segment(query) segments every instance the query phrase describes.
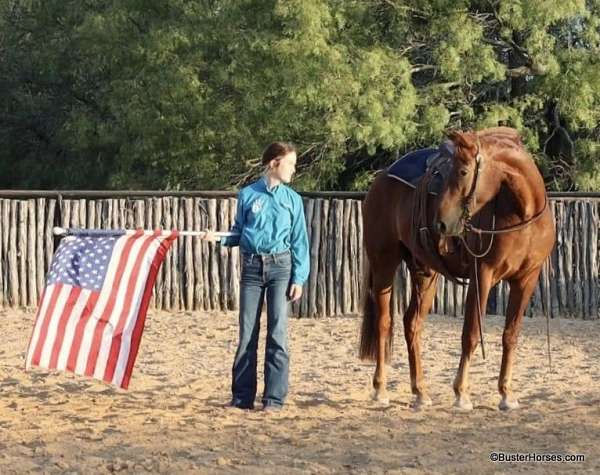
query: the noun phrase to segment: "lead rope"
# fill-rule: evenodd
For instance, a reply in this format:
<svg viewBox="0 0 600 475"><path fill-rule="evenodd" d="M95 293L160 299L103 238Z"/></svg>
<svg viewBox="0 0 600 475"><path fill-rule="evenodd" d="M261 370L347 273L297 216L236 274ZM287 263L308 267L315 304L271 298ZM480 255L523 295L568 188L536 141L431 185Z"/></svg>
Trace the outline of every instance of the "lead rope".
<svg viewBox="0 0 600 475"><path fill-rule="evenodd" d="M478 318L481 347L483 360L486 359L484 343L483 328L483 321L481 313L481 303L479 289L479 285L477 265L477 258L475 258L474 261L475 266L474 270L476 287L477 303Z"/></svg>
<svg viewBox="0 0 600 475"><path fill-rule="evenodd" d="M552 370L551 344L550 339L550 308L551 302L549 288L546 297L546 323L547 343L548 359L549 371L551 374ZM550 273L553 269L551 264L550 257L548 257L544 265L546 269L547 278L550 279Z"/></svg>
<svg viewBox="0 0 600 475"><path fill-rule="evenodd" d="M477 259L486 256L490 251L492 247L494 239L494 234L491 234L490 242L487 248L483 253L479 254L476 253L470 249L463 235L459 236L465 248L474 259L474 272L476 289L477 305L480 340L483 360L486 359L485 353L483 327L483 320L481 312L481 302L479 290L478 268ZM495 229L495 213L492 216L492 229Z"/></svg>

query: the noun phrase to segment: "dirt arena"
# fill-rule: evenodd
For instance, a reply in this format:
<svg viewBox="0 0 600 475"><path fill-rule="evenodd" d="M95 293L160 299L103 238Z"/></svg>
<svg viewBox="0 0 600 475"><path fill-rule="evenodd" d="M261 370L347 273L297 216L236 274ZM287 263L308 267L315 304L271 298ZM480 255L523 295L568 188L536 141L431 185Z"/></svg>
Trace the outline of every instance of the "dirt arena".
<svg viewBox="0 0 600 475"><path fill-rule="evenodd" d="M555 473L559 472L600 473L600 321L552 321L553 371L548 370L544 319L527 319L521 336L513 383L522 408L509 413L498 412L497 376L500 362L502 318L486 318L487 361L482 361L479 349L471 371L473 412L464 413L454 410L451 384L458 363L461 320L438 316L428 318L424 336L424 367L434 405L423 412L412 412L408 368L401 326L396 327L396 347L389 378L390 404L384 407L369 400L369 387L374 365L357 361L356 350L360 320L356 317L291 321L290 330L292 363L289 402L281 414L222 409L229 398L230 368L236 344L237 316L231 313L150 313L129 391L117 390L101 383L65 374L50 374L41 371L23 372L24 357L34 318L33 312L0 311L0 329L4 339L0 352L0 473L217 473L394 473L398 474L437 473L486 474L512 472ZM490 453L584 454L584 463L491 463Z"/></svg>

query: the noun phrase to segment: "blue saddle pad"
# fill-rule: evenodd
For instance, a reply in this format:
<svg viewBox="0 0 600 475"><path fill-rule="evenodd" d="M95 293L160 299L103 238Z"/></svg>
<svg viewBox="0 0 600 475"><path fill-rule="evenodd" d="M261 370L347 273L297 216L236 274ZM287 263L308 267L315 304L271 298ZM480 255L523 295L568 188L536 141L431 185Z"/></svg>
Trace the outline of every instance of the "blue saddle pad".
<svg viewBox="0 0 600 475"><path fill-rule="evenodd" d="M387 175L393 178L403 182L414 188L421 177L425 174L429 159L439 155L439 148L426 148L410 152L406 154L393 163L387 170Z"/></svg>

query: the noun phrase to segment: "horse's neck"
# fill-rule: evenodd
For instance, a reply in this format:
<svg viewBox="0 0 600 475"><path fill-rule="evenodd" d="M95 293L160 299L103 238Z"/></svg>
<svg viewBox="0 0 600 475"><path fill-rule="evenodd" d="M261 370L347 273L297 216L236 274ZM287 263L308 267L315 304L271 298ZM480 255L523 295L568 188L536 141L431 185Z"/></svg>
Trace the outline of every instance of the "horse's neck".
<svg viewBox="0 0 600 475"><path fill-rule="evenodd" d="M521 219L529 219L533 216L544 206L545 200L545 190L543 182L535 165L530 159L517 155L511 155L500 157L495 160L498 169L503 183L510 191L518 207L517 213Z"/></svg>

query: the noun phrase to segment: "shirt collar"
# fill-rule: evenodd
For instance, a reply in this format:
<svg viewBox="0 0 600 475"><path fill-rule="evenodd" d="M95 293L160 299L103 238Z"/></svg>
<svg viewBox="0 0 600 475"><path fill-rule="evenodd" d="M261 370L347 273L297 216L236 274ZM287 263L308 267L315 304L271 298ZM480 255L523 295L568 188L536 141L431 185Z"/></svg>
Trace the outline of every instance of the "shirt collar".
<svg viewBox="0 0 600 475"><path fill-rule="evenodd" d="M270 193L275 193L279 188L281 184L279 184L271 188L269 188L268 182L266 176L263 176L261 179L261 183L263 186L264 190Z"/></svg>

